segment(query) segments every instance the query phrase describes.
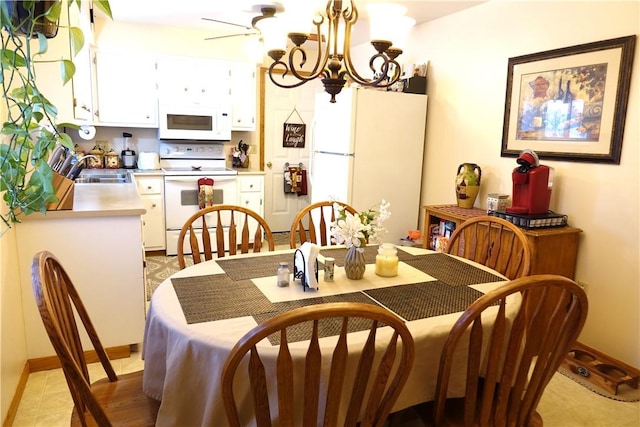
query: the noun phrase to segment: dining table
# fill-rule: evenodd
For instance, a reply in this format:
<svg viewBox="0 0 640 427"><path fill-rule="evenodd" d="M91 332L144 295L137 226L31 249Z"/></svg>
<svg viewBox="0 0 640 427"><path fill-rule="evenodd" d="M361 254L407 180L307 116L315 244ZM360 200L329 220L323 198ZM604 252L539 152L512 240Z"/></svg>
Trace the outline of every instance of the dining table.
<svg viewBox="0 0 640 427"><path fill-rule="evenodd" d="M344 259L347 249L342 246L321 247L317 256L317 289L303 286L293 279L287 287L277 287L277 272L280 261L294 265L295 250L291 249L222 257L190 266L173 274L159 285L152 296L147 314L142 352L144 363L143 390L148 396L161 401L156 426L226 426L227 422L221 391L221 374L226 358L238 340L261 322L277 314L302 306L330 302L363 302L384 307L403 318L415 341L415 358L410 375L392 411L433 400L441 350L450 329L468 305L485 293L507 283L504 276L482 265L451 255L416 247L398 246L398 274L394 277L376 276L374 263L378 247L370 244L364 248L366 267L363 279L349 280L344 270ZM464 371L454 369L449 390L450 396L464 396ZM247 376L240 375L234 384L239 401L250 402L250 389ZM294 357L304 358L304 336L288 333ZM324 281L324 261L328 257L336 259L332 281ZM365 340L365 331L349 332L350 346ZM321 341L330 349L335 330L321 331ZM273 360L277 353L277 342L262 344L273 347ZM518 306L507 301L507 310L515 310ZM295 348L295 341L300 342L300 350ZM322 354L330 360L331 354Z"/></svg>

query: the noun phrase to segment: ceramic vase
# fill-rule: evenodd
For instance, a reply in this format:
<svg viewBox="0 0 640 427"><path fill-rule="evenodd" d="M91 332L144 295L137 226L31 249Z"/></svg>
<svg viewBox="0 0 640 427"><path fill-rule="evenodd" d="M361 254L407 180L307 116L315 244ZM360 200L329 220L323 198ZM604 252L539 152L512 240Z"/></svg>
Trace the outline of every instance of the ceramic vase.
<svg viewBox="0 0 640 427"><path fill-rule="evenodd" d="M356 246L351 246L347 251L345 258L345 262L344 267L346 275L348 279L355 280L362 279L366 267L365 260L363 252L357 250Z"/></svg>
<svg viewBox="0 0 640 427"><path fill-rule="evenodd" d="M464 163L459 165L458 172L455 182L456 197L458 206L462 208L472 208L474 204L480 188L481 174L481 167L474 163Z"/></svg>

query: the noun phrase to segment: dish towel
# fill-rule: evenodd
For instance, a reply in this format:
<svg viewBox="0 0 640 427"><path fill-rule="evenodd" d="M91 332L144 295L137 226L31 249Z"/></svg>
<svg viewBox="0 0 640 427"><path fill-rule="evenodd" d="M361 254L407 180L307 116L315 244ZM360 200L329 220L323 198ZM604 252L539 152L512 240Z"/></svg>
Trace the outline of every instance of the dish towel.
<svg viewBox="0 0 640 427"><path fill-rule="evenodd" d="M198 179L198 198L199 208L202 209L206 207L213 206L213 190L214 180L211 178L205 177Z"/></svg>

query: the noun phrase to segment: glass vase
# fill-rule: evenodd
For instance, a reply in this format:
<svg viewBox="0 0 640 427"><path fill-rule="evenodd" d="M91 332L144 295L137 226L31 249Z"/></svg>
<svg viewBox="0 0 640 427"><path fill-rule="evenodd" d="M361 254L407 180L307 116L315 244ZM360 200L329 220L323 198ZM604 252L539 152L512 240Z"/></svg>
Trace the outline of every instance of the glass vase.
<svg viewBox="0 0 640 427"><path fill-rule="evenodd" d="M345 257L345 262L344 267L346 275L348 279L355 280L362 279L366 267L365 260L363 252L359 251L354 245L347 250Z"/></svg>

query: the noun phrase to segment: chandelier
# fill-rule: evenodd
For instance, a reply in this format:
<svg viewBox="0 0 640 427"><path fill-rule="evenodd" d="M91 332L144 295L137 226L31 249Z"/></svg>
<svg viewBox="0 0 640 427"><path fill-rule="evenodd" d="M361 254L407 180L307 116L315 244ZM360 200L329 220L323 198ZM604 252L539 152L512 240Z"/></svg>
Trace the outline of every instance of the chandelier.
<svg viewBox="0 0 640 427"><path fill-rule="evenodd" d="M370 77L365 77L355 69L351 55L351 34L353 25L357 22L359 14L354 0L328 0L324 13L314 13L307 5L314 2L297 0L285 14L266 18L255 22L255 26L262 34L264 45L269 57L274 61L268 69L269 77L274 84L282 88L293 88L320 77L326 92L330 94L332 103L349 80L364 86L383 88L391 86L399 80L402 70L396 59L402 52L400 46L415 22L412 18L405 16L406 8L397 4L372 3L367 6L370 18L371 34L371 44L376 51L369 60ZM307 63L308 53L302 46L307 40L315 41L317 51L314 64ZM293 75L298 81L287 85L282 81L286 75ZM286 49L287 37L294 45L287 54ZM307 31L315 26L314 34ZM313 27L308 24L312 16Z"/></svg>

